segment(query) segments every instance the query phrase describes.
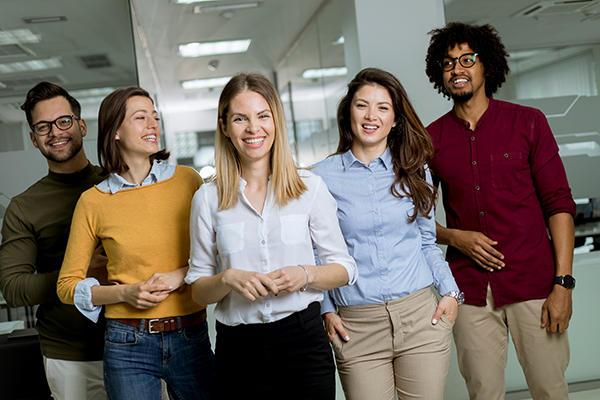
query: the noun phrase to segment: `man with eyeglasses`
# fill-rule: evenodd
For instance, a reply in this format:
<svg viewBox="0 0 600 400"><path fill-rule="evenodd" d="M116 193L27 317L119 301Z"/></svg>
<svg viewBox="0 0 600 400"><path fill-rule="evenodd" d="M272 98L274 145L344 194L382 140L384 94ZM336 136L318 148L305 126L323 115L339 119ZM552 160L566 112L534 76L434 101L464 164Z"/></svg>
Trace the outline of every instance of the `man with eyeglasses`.
<svg viewBox="0 0 600 400"><path fill-rule="evenodd" d="M471 399L504 399L509 331L533 399L568 399L568 388L564 374L569 362L569 345L566 331L572 312L572 292L575 282L572 276L575 207L556 142L545 117L539 110L496 100L492 96L505 80L509 70L506 51L495 29L489 25L475 26L450 22L445 28L433 30L426 58L426 72L435 89L455 102L452 110L427 127L435 148L430 166L442 188L447 227L437 226L437 242L448 245L447 258L459 287L465 294L465 303L460 310L453 330L460 370L466 382Z"/></svg>
<svg viewBox="0 0 600 400"><path fill-rule="evenodd" d="M100 168L92 165L87 159L83 147L83 138L87 132L86 122L81 118L81 105L61 87L47 82L41 82L28 92L25 103L21 107L25 112L31 130L30 137L34 146L39 149L48 161L49 173L21 194L14 197L6 211L2 228L2 243L0 247L0 289L10 307L38 305L36 328L38 332L46 376L54 399L69 399L106 400L102 366L104 325L103 320L96 324L85 317L73 306L63 304L57 297L56 285L68 239L72 215L81 193L101 181ZM91 273L98 278L105 276L106 259L100 246L94 254L90 263Z"/></svg>

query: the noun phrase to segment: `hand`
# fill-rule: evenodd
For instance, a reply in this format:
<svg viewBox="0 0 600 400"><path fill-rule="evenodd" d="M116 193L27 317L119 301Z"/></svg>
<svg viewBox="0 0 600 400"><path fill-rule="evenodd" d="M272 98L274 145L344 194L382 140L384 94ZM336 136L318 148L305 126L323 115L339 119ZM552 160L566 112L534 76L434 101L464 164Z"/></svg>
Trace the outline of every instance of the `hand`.
<svg viewBox="0 0 600 400"><path fill-rule="evenodd" d="M570 319L572 315L572 290L567 289L560 285L554 285L554 288L542 306L541 326L546 328L547 332L554 333L564 333L568 327Z"/></svg>
<svg viewBox="0 0 600 400"><path fill-rule="evenodd" d="M170 272L160 273L156 273L151 276L145 283L151 285L156 284L165 285L169 287L168 291L163 291L163 293L169 293L174 291L178 289L185 284L184 278L185 278L188 268L187 266ZM161 294L159 293L153 293L156 294Z"/></svg>
<svg viewBox="0 0 600 400"><path fill-rule="evenodd" d="M265 297L271 292L276 295L279 292L277 286L267 275L259 273L236 269L227 269L223 275L222 282L233 289L237 293L253 301L259 297Z"/></svg>
<svg viewBox="0 0 600 400"><path fill-rule="evenodd" d="M454 325L458 312L458 303L455 298L449 296L445 296L440 299L438 306L432 320L433 325L437 324L443 314L445 314L452 324Z"/></svg>
<svg viewBox="0 0 600 400"><path fill-rule="evenodd" d="M494 248L499 243L489 238L480 232L456 230L453 234L450 245L454 247L472 259L481 267L490 272L502 269L505 265L502 261L505 257Z"/></svg>
<svg viewBox="0 0 600 400"><path fill-rule="evenodd" d="M336 334L339 334L342 339L347 342L351 339L343 326L342 321L338 314L333 312L329 312L322 315L325 323L326 332L330 342L335 338Z"/></svg>
<svg viewBox="0 0 600 400"><path fill-rule="evenodd" d="M88 269L86 277L92 277L97 279L101 285L104 284L109 284L108 280L106 267L108 260L103 247L101 243L100 243L93 252Z"/></svg>
<svg viewBox="0 0 600 400"><path fill-rule="evenodd" d="M128 285L122 285L123 290L121 301L126 302L138 309L143 310L154 307L164 300L169 296L169 292L172 288L168 285L162 284L150 284L146 281Z"/></svg>
<svg viewBox="0 0 600 400"><path fill-rule="evenodd" d="M294 292L305 286L307 282L307 275L303 267L299 265L294 266L288 266L268 273L267 275L276 285L279 292Z"/></svg>

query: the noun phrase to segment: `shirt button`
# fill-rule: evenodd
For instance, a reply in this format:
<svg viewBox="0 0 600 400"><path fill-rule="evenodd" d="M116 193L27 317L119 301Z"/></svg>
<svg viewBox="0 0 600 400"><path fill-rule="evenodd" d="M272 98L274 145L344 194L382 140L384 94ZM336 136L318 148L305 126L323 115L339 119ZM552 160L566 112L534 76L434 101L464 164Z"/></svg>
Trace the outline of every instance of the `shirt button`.
<svg viewBox="0 0 600 400"><path fill-rule="evenodd" d="M484 212L482 211L478 214L480 214L480 216L484 216Z"/></svg>
<svg viewBox="0 0 600 400"><path fill-rule="evenodd" d="M374 195L374 192L372 191L371 190L370 195Z"/></svg>
<svg viewBox="0 0 600 400"><path fill-rule="evenodd" d="M267 264L267 261L263 261L262 264L264 266L268 265Z"/></svg>
<svg viewBox="0 0 600 400"><path fill-rule="evenodd" d="M478 190L480 190L480 186L476 186L476 190L480 191Z"/></svg>
<svg viewBox="0 0 600 400"><path fill-rule="evenodd" d="M475 139L474 135L473 137L472 135L471 140L474 141Z"/></svg>
<svg viewBox="0 0 600 400"><path fill-rule="evenodd" d="M383 281L387 281L387 277L383 277Z"/></svg>
<svg viewBox="0 0 600 400"><path fill-rule="evenodd" d="M468 121L463 121L463 124L466 126L469 124Z"/></svg>
<svg viewBox="0 0 600 400"><path fill-rule="evenodd" d="M265 240L262 240L261 243L262 244L264 245L266 243Z"/></svg>
<svg viewBox="0 0 600 400"><path fill-rule="evenodd" d="M475 165L477 164L477 161L472 161L472 164Z"/></svg>
<svg viewBox="0 0 600 400"><path fill-rule="evenodd" d="M264 222L261 218L260 223L262 224Z"/></svg>
<svg viewBox="0 0 600 400"><path fill-rule="evenodd" d="M382 259L385 259L385 256L384 255L380 255L381 260Z"/></svg>
<svg viewBox="0 0 600 400"><path fill-rule="evenodd" d="M374 210L374 214L378 214L378 210Z"/></svg>
<svg viewBox="0 0 600 400"><path fill-rule="evenodd" d="M506 152L504 155L505 158L508 158L509 156Z"/></svg>
<svg viewBox="0 0 600 400"><path fill-rule="evenodd" d="M266 307L269 308L270 308L270 303L266 303Z"/></svg>
<svg viewBox="0 0 600 400"><path fill-rule="evenodd" d="M377 232L378 237L379 236L382 236L382 233L381 232Z"/></svg>

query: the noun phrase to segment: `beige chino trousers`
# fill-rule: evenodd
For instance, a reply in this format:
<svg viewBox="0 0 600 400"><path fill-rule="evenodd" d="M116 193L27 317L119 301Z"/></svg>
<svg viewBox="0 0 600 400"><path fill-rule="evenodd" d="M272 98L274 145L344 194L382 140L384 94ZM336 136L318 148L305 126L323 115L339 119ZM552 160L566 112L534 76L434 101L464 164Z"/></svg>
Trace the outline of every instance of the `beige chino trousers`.
<svg viewBox="0 0 600 400"><path fill-rule="evenodd" d="M505 396L505 371L507 359L509 330L515 347L517 356L522 368L533 400L568 400L568 388L564 374L569 362L570 352L567 334L549 333L541 325L541 312L544 299L526 301L495 308L491 289L488 283L487 306L462 305L459 310L458 317L454 327L454 338L457 349L458 362L461 373L466 382L471 400L503 400Z"/></svg>
<svg viewBox="0 0 600 400"><path fill-rule="evenodd" d="M350 342L344 342L337 336L332 343L335 352L338 371L347 400L393 400L396 389L399 399L425 399L430 400L443 399L444 388L450 357L452 324L444 315L435 326L431 322L439 301L428 287L405 297L388 302L363 306L339 307L339 314L350 337Z"/></svg>

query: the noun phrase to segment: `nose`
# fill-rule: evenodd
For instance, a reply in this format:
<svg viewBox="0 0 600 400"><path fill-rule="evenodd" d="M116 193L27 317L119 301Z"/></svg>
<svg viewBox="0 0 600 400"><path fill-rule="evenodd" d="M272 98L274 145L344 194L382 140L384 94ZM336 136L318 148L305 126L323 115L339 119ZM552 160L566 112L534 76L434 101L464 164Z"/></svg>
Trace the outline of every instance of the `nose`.
<svg viewBox="0 0 600 400"><path fill-rule="evenodd" d="M373 108L369 107L365 115L365 119L369 120L373 120L376 119L376 116Z"/></svg>
<svg viewBox="0 0 600 400"><path fill-rule="evenodd" d="M259 131L260 127L259 122L258 120L250 119L248 122L246 129L247 131L251 133L255 133Z"/></svg>

